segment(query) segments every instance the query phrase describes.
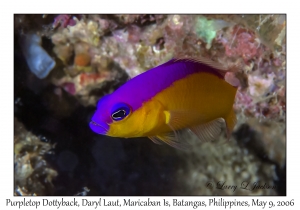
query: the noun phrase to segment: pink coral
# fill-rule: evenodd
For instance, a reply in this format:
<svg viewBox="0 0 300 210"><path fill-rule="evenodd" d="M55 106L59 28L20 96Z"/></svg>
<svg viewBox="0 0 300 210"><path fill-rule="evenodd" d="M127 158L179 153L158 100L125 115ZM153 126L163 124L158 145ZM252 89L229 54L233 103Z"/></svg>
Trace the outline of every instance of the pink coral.
<svg viewBox="0 0 300 210"><path fill-rule="evenodd" d="M236 26L235 28L234 26L232 33L231 32L232 37L228 38L228 40L225 38L220 38L219 41L223 44L225 48L225 52L228 57L239 57L239 56L243 57L244 61L246 62L255 57L257 57L262 53L260 48L260 44L256 38L254 32Z"/></svg>
<svg viewBox="0 0 300 210"><path fill-rule="evenodd" d="M141 33L141 29L138 27L134 25L132 25L128 27L128 41L134 43L138 43L140 39Z"/></svg>
<svg viewBox="0 0 300 210"><path fill-rule="evenodd" d="M273 64L277 67L281 66L283 62L280 58L274 58L273 60Z"/></svg>
<svg viewBox="0 0 300 210"><path fill-rule="evenodd" d="M121 30L116 30L112 32L113 36L117 42L122 43L126 43L128 40L128 31L125 32L124 30L120 29Z"/></svg>
<svg viewBox="0 0 300 210"><path fill-rule="evenodd" d="M87 74L89 73L83 73L81 74L80 75L80 85L85 85L93 83L95 83L98 81L96 80L105 79L103 78L107 75L105 74L93 73Z"/></svg>
<svg viewBox="0 0 300 210"><path fill-rule="evenodd" d="M273 75L271 75L267 78L263 78L259 76L255 76L249 75L248 79L249 85L249 89L250 95L254 96L255 97L261 97L266 95L270 90L273 83Z"/></svg>
<svg viewBox="0 0 300 210"><path fill-rule="evenodd" d="M245 92L241 91L238 91L236 95L236 99L235 104L234 106L235 110L242 111L246 109L253 109L254 107L253 99Z"/></svg>
<svg viewBox="0 0 300 210"><path fill-rule="evenodd" d="M69 25L70 26L74 26L76 23L74 19L73 21L72 15L58 15L54 20L54 22L52 26L54 28L55 28L59 25L60 25L65 28L66 27Z"/></svg>
<svg viewBox="0 0 300 210"><path fill-rule="evenodd" d="M66 82L62 84L62 86L64 90L72 95L75 95L76 93L76 88L74 83L70 82Z"/></svg>

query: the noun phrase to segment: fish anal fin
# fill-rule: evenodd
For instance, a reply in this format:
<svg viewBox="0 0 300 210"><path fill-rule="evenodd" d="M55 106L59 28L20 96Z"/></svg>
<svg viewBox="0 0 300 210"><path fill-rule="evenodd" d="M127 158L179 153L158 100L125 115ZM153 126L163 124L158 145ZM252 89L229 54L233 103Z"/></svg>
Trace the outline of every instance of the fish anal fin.
<svg viewBox="0 0 300 210"><path fill-rule="evenodd" d="M231 134L235 126L237 121L235 113L233 107L225 119L226 126L227 136L228 142L231 136Z"/></svg>
<svg viewBox="0 0 300 210"><path fill-rule="evenodd" d="M214 140L220 135L222 126L224 123L224 119L222 118L218 118L214 120L207 123L195 126L189 128L200 140L205 142Z"/></svg>

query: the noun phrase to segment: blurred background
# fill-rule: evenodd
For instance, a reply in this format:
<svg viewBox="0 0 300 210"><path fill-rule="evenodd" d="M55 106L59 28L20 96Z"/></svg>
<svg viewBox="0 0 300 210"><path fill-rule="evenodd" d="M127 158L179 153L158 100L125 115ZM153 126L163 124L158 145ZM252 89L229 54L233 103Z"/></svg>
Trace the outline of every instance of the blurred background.
<svg viewBox="0 0 300 210"><path fill-rule="evenodd" d="M116 15L76 14L36 15L15 14L14 20L14 195L183 195L286 195L286 15L279 14L257 15L148 15ZM123 139L97 135L89 129L90 119L96 109L96 103L102 97L112 92L131 78L169 60L179 54L189 56L204 56L235 70L227 78L239 80L239 87L234 106L238 121L230 141L226 144L202 143L191 137L192 149L188 151L177 150L166 145L158 145L146 138ZM225 142L226 136L224 132L218 141Z"/></svg>

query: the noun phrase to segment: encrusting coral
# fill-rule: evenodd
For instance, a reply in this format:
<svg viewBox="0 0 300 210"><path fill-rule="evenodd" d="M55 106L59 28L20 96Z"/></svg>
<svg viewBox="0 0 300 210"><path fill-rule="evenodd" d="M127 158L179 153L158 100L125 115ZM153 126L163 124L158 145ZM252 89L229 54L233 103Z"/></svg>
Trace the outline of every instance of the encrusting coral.
<svg viewBox="0 0 300 210"><path fill-rule="evenodd" d="M41 141L38 137L27 131L22 124L16 118L14 124L15 127L14 132L14 165L15 181L14 185L15 189L15 195L47 195L52 192L54 187L52 183L53 179L57 176L57 171L50 166L45 159L45 154L50 154L52 153L51 149L55 146L49 143Z"/></svg>

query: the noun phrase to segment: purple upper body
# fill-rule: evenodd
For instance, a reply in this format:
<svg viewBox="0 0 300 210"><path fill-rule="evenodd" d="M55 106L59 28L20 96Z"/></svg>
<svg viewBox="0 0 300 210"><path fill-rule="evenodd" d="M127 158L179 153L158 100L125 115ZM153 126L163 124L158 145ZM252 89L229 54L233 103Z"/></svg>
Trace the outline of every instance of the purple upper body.
<svg viewBox="0 0 300 210"><path fill-rule="evenodd" d="M153 97L158 93L167 88L173 83L178 80L182 79L191 74L199 72L207 72L212 73L220 77L223 77L216 70L216 69L210 66L203 63L193 61L185 60L175 60L173 59L163 64L145 72L137 76L130 80L111 94L107 95L100 100L97 105L97 109L94 115L90 124L91 129L97 133L105 133L109 128L109 124L113 121L111 116L115 111L111 109L115 109L119 103L121 107L127 104L130 106L131 112L133 112L142 106L143 103L149 100ZM117 117L119 113L116 112ZM108 122L104 123L101 122Z"/></svg>

